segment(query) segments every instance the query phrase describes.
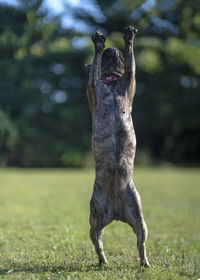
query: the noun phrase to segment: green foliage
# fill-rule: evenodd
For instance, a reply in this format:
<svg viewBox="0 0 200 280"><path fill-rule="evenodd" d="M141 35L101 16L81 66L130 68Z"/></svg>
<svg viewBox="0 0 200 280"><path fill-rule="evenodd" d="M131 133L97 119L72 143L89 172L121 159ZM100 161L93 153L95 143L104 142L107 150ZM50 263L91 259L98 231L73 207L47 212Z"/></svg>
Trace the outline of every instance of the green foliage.
<svg viewBox="0 0 200 280"><path fill-rule="evenodd" d="M139 31L135 40L135 53L137 68L137 89L133 109L133 118L137 137L138 149L143 155L145 150L150 162L158 162L162 160L180 164L191 163L200 164L200 92L199 87L200 67L198 62L200 58L199 44L200 20L200 12L197 2L181 0L169 3L163 0L159 1L133 1L129 0L117 1L96 1L91 3L97 12L92 12L84 7L73 8L66 4L66 13L72 13L77 24L83 23L88 29L84 32L77 30L64 29L58 18L47 20L47 11L41 10L42 0L27 1L21 0L21 5L15 9L4 5L0 6L1 25L0 30L0 49L1 53L0 68L1 72L0 83L0 110L3 121L2 125L6 131L6 138L1 132L0 147L1 156L0 164L24 166L85 166L90 152L91 119L86 97L87 75L83 64L92 62L93 47L87 34L99 28L107 35L106 47L114 46L123 51L124 46L122 30L124 26L131 24L137 27ZM12 145L8 144L11 140Z"/></svg>
<svg viewBox="0 0 200 280"><path fill-rule="evenodd" d="M1 249L0 260L0 279L21 279L25 280L34 279L112 279L116 280L121 279L154 279L158 280L175 279L181 280L198 279L199 275L200 248L199 243L199 228L200 224L199 215L199 186L200 174L199 169L155 168L136 168L134 174L136 186L142 197L144 215L149 229L149 235L147 243L147 253L151 265L151 269L143 269L139 267L138 255L135 235L126 223L114 222L107 227L104 234L104 249L110 264L99 269L96 265L97 257L89 236L89 200L91 195L94 176L93 170L69 170L53 169L49 170L25 169L4 169L0 170L1 183L0 188L1 196L0 211L7 214L0 216L0 245Z"/></svg>
<svg viewBox="0 0 200 280"><path fill-rule="evenodd" d="M1 111L9 116L14 128L18 131L18 139L12 149L6 149L6 163L10 165L31 166L54 166L61 165L82 166L89 147L88 125L90 116L89 110L87 106L86 91L86 73L81 78L77 78L84 72L84 59L86 52L85 50L79 51L73 50L71 44L72 34L68 31L62 30L60 24L55 21L48 23L44 23L44 15L38 16L37 13L39 6L29 7L25 9L14 10L8 7L2 6L2 21L7 20L8 13L13 12L14 16L18 15L18 22L15 23L20 28L15 28L4 26L0 35L0 47L1 51L4 55L0 63L0 68L2 69L1 82L1 93L0 97ZM0 147L1 151L5 153L6 139L1 137L2 146ZM8 126L7 130L12 130ZM71 150L76 150L75 154ZM11 134L15 134L14 130Z"/></svg>
<svg viewBox="0 0 200 280"><path fill-rule="evenodd" d="M18 131L15 125L11 120L8 115L4 112L0 110L0 150L2 151L0 157L1 165L6 165L8 162L8 156L9 151L13 151L13 149L17 141L18 137Z"/></svg>

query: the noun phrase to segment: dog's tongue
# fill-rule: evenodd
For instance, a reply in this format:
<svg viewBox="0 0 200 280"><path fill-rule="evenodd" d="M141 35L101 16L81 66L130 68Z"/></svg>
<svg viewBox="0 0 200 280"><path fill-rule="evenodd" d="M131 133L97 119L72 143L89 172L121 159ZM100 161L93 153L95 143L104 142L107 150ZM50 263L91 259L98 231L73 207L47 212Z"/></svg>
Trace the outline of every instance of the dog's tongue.
<svg viewBox="0 0 200 280"><path fill-rule="evenodd" d="M117 80L119 78L117 76L113 75L109 76L103 77L100 79L104 82L109 83Z"/></svg>

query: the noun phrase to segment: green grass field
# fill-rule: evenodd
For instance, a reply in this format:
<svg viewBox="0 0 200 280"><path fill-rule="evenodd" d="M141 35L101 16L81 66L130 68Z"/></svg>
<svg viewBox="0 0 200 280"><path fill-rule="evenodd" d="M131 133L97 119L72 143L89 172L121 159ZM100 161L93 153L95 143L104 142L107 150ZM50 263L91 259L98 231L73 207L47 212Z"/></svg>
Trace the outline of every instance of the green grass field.
<svg viewBox="0 0 200 280"><path fill-rule="evenodd" d="M34 169L0 169L0 279L90 279L151 279L155 280L180 279L192 279L197 280L200 276L200 169L163 168L135 168L134 181L142 199L144 216L149 230L149 235L147 243L147 253L151 265L149 269L140 268L138 260L138 253L136 247L136 238L129 226L120 222L114 222L106 228L104 236L104 246L109 265L100 268L96 267L97 257L89 237L89 201L91 196L94 177L94 170Z"/></svg>

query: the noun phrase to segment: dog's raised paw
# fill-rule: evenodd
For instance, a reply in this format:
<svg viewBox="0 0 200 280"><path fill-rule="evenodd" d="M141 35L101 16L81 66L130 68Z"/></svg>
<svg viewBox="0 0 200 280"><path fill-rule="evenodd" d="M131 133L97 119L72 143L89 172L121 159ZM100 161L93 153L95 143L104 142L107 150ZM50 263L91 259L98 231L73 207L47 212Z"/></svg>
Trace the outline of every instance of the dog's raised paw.
<svg viewBox="0 0 200 280"><path fill-rule="evenodd" d="M132 26L127 26L129 27L124 27L123 32L124 30L124 38L126 41L130 41L133 40L138 31L137 29Z"/></svg>
<svg viewBox="0 0 200 280"><path fill-rule="evenodd" d="M97 50L103 50L105 47L105 38L103 34L99 31L96 31L95 34L93 34L91 38Z"/></svg>

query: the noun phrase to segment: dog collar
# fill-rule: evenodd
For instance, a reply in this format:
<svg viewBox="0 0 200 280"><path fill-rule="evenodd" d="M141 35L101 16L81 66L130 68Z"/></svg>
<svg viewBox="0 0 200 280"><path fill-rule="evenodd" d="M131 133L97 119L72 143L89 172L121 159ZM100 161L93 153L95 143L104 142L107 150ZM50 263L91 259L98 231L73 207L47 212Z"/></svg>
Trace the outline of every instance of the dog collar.
<svg viewBox="0 0 200 280"><path fill-rule="evenodd" d="M101 78L102 81L106 83L111 83L117 80L119 78L115 75L110 75L112 76L106 76Z"/></svg>

